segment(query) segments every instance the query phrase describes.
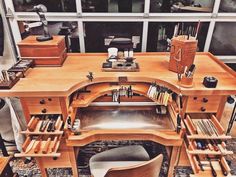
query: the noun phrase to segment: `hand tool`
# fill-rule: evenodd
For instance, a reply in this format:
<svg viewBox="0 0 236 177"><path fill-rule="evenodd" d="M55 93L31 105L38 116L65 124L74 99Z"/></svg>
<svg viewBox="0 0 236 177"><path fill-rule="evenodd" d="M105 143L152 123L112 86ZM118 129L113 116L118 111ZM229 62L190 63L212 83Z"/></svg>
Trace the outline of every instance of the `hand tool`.
<svg viewBox="0 0 236 177"><path fill-rule="evenodd" d="M55 130L55 125L56 121L52 119L53 120L50 120L47 128L47 132L54 132Z"/></svg>
<svg viewBox="0 0 236 177"><path fill-rule="evenodd" d="M228 173L222 163L220 159L218 159L219 161L219 165L220 163L221 170L224 176L227 176L228 174Z"/></svg>
<svg viewBox="0 0 236 177"><path fill-rule="evenodd" d="M36 141L35 138L34 141L33 139L27 147L25 151L25 153L31 152L29 151L33 148Z"/></svg>
<svg viewBox="0 0 236 177"><path fill-rule="evenodd" d="M61 118L60 114L56 120L55 127L56 129L60 129L59 125L60 127Z"/></svg>
<svg viewBox="0 0 236 177"><path fill-rule="evenodd" d="M45 121L44 119L41 125L39 130L40 132L44 132L49 122L49 120L47 118Z"/></svg>
<svg viewBox="0 0 236 177"><path fill-rule="evenodd" d="M49 137L45 143L43 149L42 148L42 153L46 154L48 152L48 148L49 148L51 142L51 138Z"/></svg>
<svg viewBox="0 0 236 177"><path fill-rule="evenodd" d="M196 40L198 35L201 22L199 21L197 25L195 36L195 38Z"/></svg>
<svg viewBox="0 0 236 177"><path fill-rule="evenodd" d="M176 132L179 133L180 133L181 127L181 118L179 114L177 114L177 127Z"/></svg>
<svg viewBox="0 0 236 177"><path fill-rule="evenodd" d="M24 152L25 152L27 148L27 147L30 143L31 142L31 138L28 136L22 146L23 153Z"/></svg>
<svg viewBox="0 0 236 177"><path fill-rule="evenodd" d="M213 167L211 160L211 158L207 155L206 154L207 159L209 162L211 170L213 177L217 177L217 174L214 168Z"/></svg>
<svg viewBox="0 0 236 177"><path fill-rule="evenodd" d="M51 153L55 151L56 144L58 139L58 136L55 136L53 140L49 149L49 153Z"/></svg>
<svg viewBox="0 0 236 177"><path fill-rule="evenodd" d="M40 120L38 117L35 117L33 116L30 121L28 125L29 126L27 126L29 131L34 131L37 125Z"/></svg>
<svg viewBox="0 0 236 177"><path fill-rule="evenodd" d="M198 163L199 168L200 166L201 171L204 171L203 164L202 164L199 156L197 155L195 155L196 159Z"/></svg>
<svg viewBox="0 0 236 177"><path fill-rule="evenodd" d="M41 139L37 139L39 140L37 141L35 146L34 149L34 153L38 153L40 151L41 145Z"/></svg>

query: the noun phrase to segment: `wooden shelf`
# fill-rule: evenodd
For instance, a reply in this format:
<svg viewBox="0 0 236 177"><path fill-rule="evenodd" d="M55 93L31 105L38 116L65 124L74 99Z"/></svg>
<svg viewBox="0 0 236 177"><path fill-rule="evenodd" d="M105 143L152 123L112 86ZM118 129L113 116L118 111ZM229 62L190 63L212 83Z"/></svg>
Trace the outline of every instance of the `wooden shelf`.
<svg viewBox="0 0 236 177"><path fill-rule="evenodd" d="M76 98L74 98L74 100L72 103L72 107L86 107L93 101L99 97L111 92L112 90L121 88L120 87L120 85L118 85L107 83L101 83L97 84L94 84L90 86L87 87L87 90L91 91L88 93L80 93L78 97ZM133 85L132 84L132 88L133 92L140 94L147 97L148 98L154 102L159 105L164 105L151 98L150 99L147 95L148 90L150 86L150 84L142 83L137 83ZM127 86L131 85L127 83ZM131 97L130 99L132 99Z"/></svg>
<svg viewBox="0 0 236 177"><path fill-rule="evenodd" d="M61 119L58 125L59 126L55 128L57 129L53 132L47 132L47 127L48 129L49 123L47 126L45 130L46 131L40 132L42 131L39 131L41 123L44 121L42 120L40 120L37 125L34 131L29 131L28 129L25 131L21 131L22 134L31 135L62 135L63 133L64 132L60 130L63 124L63 122Z"/></svg>
<svg viewBox="0 0 236 177"><path fill-rule="evenodd" d="M41 144L40 149L38 153L34 153L34 149L37 144L40 141L36 140L35 142L33 141L32 140L28 146L32 146L31 145L33 142L33 146L29 152L25 153L26 152L17 153L16 152L15 157L58 157L62 154L61 153L57 153L57 151L60 145L60 141L57 141L55 146L55 150L53 152L49 153L43 153L42 151L42 147L45 145L46 141L41 141ZM48 149L52 148L52 144L51 142Z"/></svg>

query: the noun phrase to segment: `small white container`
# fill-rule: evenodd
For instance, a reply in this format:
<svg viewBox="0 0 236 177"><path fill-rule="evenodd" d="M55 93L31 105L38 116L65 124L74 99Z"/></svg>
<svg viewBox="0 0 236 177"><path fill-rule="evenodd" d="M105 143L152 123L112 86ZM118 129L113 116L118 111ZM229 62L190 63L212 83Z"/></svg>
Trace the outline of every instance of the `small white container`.
<svg viewBox="0 0 236 177"><path fill-rule="evenodd" d="M118 49L113 47L112 48L108 48L108 58L110 58L112 56L117 56L118 52Z"/></svg>

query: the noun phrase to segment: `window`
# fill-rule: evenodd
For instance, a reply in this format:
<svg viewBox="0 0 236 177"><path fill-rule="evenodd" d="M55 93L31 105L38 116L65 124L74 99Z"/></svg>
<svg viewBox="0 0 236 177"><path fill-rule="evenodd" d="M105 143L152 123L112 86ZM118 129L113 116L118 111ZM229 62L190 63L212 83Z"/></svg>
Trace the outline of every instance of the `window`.
<svg viewBox="0 0 236 177"><path fill-rule="evenodd" d="M42 4L46 6L49 13L50 12L76 12L76 7L75 0L13 0L14 7L16 12L27 12L32 11L32 10L35 5Z"/></svg>
<svg viewBox="0 0 236 177"><path fill-rule="evenodd" d="M109 48L113 40L120 39L128 40L132 41L133 45L134 51L141 51L142 35L142 23L140 22L86 22L84 23L85 29L85 42L86 52L107 52L107 48Z"/></svg>
<svg viewBox="0 0 236 177"><path fill-rule="evenodd" d="M180 12L191 13L208 13L212 12L213 7L214 3L214 0L181 0L183 1L175 0L150 0L150 12L156 13L165 12L163 13L171 12L176 13Z"/></svg>
<svg viewBox="0 0 236 177"><path fill-rule="evenodd" d="M220 9L219 7L219 12L236 12L236 0L221 0Z"/></svg>
<svg viewBox="0 0 236 177"><path fill-rule="evenodd" d="M106 12L115 13L113 12L119 13L117 12L124 13L131 13L131 12L135 13L139 13L144 12L144 0L82 0L82 11L85 12Z"/></svg>
<svg viewBox="0 0 236 177"><path fill-rule="evenodd" d="M223 22L219 22L217 23L216 23L209 51L216 55L236 55L236 48L235 43L236 45L236 32L235 34L236 28L236 23Z"/></svg>

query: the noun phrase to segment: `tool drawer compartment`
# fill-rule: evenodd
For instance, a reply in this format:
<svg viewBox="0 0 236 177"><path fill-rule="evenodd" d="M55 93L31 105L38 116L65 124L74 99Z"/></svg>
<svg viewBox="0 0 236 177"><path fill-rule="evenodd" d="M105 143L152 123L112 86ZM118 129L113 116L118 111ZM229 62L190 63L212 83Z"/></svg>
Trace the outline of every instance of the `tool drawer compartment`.
<svg viewBox="0 0 236 177"><path fill-rule="evenodd" d="M33 115L27 126L27 130L21 132L22 134L31 135L42 135L46 134L55 135L62 135L63 133L63 124L62 116L60 115Z"/></svg>
<svg viewBox="0 0 236 177"><path fill-rule="evenodd" d="M37 136L28 136L22 146L22 152L18 153L15 154L15 157L59 157L61 154L57 152L60 145L60 141L61 135L54 135L56 136L50 135L42 135L44 136L39 135Z"/></svg>
<svg viewBox="0 0 236 177"><path fill-rule="evenodd" d="M194 174L198 174L198 175L202 174L202 176L213 176L213 173L215 173L217 177L229 176L231 175L230 172L231 170L225 158L226 157L220 157L215 158L215 156L208 156L208 157L205 155L192 155L188 154L188 156L191 166L193 170Z"/></svg>
<svg viewBox="0 0 236 177"><path fill-rule="evenodd" d="M186 113L193 113L204 112L213 113L217 112L221 99L221 96L211 96L207 95L209 96L190 96L187 101L186 108Z"/></svg>
<svg viewBox="0 0 236 177"><path fill-rule="evenodd" d="M187 114L185 120L184 118L184 122L187 128L188 132L187 138L190 139L229 139L232 137L230 136L225 135L225 131L224 129L216 118L213 114Z"/></svg>

